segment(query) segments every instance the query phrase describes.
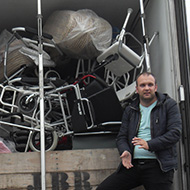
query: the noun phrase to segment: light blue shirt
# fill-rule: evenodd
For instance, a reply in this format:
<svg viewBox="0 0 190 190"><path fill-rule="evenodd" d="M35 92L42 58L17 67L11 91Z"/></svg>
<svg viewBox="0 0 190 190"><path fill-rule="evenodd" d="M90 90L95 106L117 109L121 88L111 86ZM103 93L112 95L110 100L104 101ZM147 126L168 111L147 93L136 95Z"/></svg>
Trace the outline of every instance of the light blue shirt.
<svg viewBox="0 0 190 190"><path fill-rule="evenodd" d="M151 139L150 120L150 115L152 110L155 106L157 102L156 100L153 104L148 107L145 107L140 104L141 120L137 137L140 138L145 139L143 140L147 141ZM144 149L138 149L139 145L136 145L134 149L134 158L137 159L155 159L156 157L154 153Z"/></svg>

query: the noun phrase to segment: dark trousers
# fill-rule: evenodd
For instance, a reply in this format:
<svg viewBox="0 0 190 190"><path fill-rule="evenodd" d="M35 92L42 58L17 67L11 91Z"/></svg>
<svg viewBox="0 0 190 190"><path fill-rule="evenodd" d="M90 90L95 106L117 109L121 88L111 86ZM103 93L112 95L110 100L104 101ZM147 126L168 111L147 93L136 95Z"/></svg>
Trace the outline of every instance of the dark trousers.
<svg viewBox="0 0 190 190"><path fill-rule="evenodd" d="M155 160L134 160L133 163L134 167L130 169L126 169L122 164L121 168L116 172L111 175L107 178L98 186L97 190L129 190L139 186L142 185L144 186L146 190L172 190L172 187L174 170L169 171L167 172L163 172L160 168L159 163Z"/></svg>

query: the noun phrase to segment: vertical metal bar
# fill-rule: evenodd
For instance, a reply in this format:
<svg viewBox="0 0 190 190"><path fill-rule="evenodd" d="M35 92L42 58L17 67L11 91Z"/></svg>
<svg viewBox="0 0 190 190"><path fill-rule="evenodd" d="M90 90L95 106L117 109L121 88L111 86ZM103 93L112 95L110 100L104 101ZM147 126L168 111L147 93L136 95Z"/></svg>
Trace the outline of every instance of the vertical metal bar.
<svg viewBox="0 0 190 190"><path fill-rule="evenodd" d="M148 71L150 72L151 71L150 62L149 49L149 45L148 38L146 34L145 27L145 21L144 23L145 16L144 9L143 0L140 0L140 6L141 18L142 30L143 36L144 46L145 58L147 70Z"/></svg>
<svg viewBox="0 0 190 190"><path fill-rule="evenodd" d="M40 136L41 160L41 188L42 190L46 190L46 169L45 160L46 162L45 155L45 139L44 114L44 82L43 75L44 77L43 68L43 52L42 33L42 23L41 4L41 0L37 0L37 7L38 13L37 17L38 31L38 44L39 62L39 85L40 103Z"/></svg>

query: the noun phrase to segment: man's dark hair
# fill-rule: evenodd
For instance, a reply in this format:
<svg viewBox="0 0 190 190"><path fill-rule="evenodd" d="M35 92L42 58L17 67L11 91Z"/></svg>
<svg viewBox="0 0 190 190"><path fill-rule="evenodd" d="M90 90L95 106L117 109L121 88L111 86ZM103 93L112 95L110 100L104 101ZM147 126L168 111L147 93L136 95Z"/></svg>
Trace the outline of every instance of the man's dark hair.
<svg viewBox="0 0 190 190"><path fill-rule="evenodd" d="M155 75L153 73L145 71L145 72L140 73L137 77L136 80L136 86L138 86L138 82L137 81L140 76L145 75L149 76L149 75L153 76L153 77L155 80L155 84L157 84L157 81Z"/></svg>

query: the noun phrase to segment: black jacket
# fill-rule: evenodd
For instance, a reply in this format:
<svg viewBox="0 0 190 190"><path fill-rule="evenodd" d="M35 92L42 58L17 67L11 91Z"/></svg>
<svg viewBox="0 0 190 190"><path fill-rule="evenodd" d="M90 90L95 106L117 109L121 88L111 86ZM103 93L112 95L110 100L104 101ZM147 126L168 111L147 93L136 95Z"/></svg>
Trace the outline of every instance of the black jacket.
<svg viewBox="0 0 190 190"><path fill-rule="evenodd" d="M159 162L161 167L162 171L168 171L172 169L177 169L177 156L176 143L179 141L181 132L181 117L176 102L166 94L156 93L158 101L156 105L153 109L151 113L151 121L150 119L151 127L151 140L147 141L149 146L149 151L154 151ZM116 140L118 148L120 155L126 150L130 152L133 156L134 147L131 142L133 137L137 136L137 134L140 123L139 98L137 98L132 104L125 109L122 120L122 124Z"/></svg>

